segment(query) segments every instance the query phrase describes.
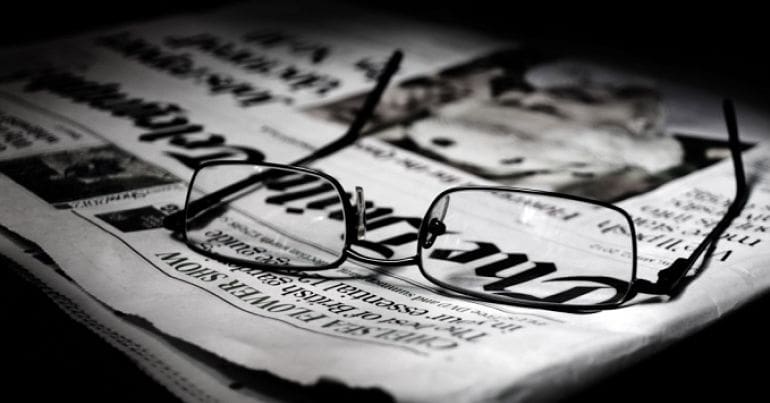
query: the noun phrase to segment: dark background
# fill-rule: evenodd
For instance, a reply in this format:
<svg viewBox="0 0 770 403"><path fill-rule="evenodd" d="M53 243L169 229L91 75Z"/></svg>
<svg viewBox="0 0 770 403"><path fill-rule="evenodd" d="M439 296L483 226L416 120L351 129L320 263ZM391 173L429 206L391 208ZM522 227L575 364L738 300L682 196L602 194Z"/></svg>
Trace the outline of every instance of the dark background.
<svg viewBox="0 0 770 403"><path fill-rule="evenodd" d="M770 64L767 58L768 25L766 12L727 4L676 9L663 2L617 2L605 5L523 4L475 0L464 3L439 1L375 1L367 4L383 10L484 31L496 35L606 59L694 85L705 86L767 107ZM173 399L171 395L139 371L130 361L93 334L58 311L39 291L8 270L0 270L3 289L0 293L0 303L5 314L0 343L3 393L40 399L133 401ZM766 296L682 342L571 397L569 401L668 400L721 399L764 400L766 375L763 369L770 356L770 339L763 320L770 314L770 298ZM196 0L139 0L128 2L105 2L28 0L3 2L0 23L0 46L14 45L145 18L209 7L223 2Z"/></svg>

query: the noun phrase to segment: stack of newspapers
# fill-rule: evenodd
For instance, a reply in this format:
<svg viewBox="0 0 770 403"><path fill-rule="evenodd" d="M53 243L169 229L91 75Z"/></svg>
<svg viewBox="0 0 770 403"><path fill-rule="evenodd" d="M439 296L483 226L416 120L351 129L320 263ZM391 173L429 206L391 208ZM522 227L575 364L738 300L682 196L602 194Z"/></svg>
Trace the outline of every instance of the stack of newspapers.
<svg viewBox="0 0 770 403"><path fill-rule="evenodd" d="M118 27L0 52L0 251L69 314L133 359L144 371L185 401L280 401L313 394L316 387L333 384L358 396L413 401L511 401L553 398L595 380L705 326L769 289L770 277L770 148L762 142L762 123L739 105L746 173L751 187L749 202L724 233L708 259L688 273L685 289L672 298L639 293L617 309L576 313L496 303L460 296L425 279L415 265L391 268L350 262L315 273L274 271L225 262L198 253L163 225L164 218L184 207L193 170L206 160L240 160L289 164L338 139L346 130L392 52L400 48L405 58L359 141L309 165L337 179L347 190L364 187L369 226L360 253L394 260L414 254L420 220L437 194L454 186L505 185L568 193L618 205L634 218L638 251L604 248L599 240L588 248L598 256L636 257L637 277L651 281L676 259L688 255L723 215L735 195L735 180L718 96L690 91L671 82L460 30L353 8L309 4L246 4ZM328 209L321 194L301 181L273 189L288 213ZM225 222L235 235L276 248L279 241L250 231L234 220ZM529 269L534 262L516 261L504 269L511 273ZM467 254L480 244L471 240L454 252ZM546 249L535 261L550 261ZM607 291L584 286L582 293Z"/></svg>

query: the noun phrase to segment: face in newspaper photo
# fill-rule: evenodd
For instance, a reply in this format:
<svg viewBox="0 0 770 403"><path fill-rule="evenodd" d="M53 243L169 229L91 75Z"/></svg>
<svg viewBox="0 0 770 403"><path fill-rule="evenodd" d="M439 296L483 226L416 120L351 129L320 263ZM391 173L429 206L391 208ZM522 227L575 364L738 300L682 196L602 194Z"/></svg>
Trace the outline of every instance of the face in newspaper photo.
<svg viewBox="0 0 770 403"><path fill-rule="evenodd" d="M387 92L367 132L396 145L501 184L569 193L604 201L615 201L647 191L663 183L711 163L728 154L726 144L682 135L671 136L664 131L665 111L661 95L652 81L582 61L549 57L524 49L513 49L498 52L442 71L434 75L409 79ZM350 123L362 97L354 97L310 110L310 114L342 123Z"/></svg>

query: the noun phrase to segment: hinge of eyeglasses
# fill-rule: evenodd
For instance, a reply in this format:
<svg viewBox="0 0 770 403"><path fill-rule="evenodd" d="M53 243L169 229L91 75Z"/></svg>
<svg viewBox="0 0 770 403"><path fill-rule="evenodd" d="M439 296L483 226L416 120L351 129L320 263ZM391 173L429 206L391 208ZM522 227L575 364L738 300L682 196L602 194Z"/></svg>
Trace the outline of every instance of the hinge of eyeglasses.
<svg viewBox="0 0 770 403"><path fill-rule="evenodd" d="M163 227L174 232L181 232L184 227L184 222L185 216L184 211L180 210L170 214L164 218L162 223Z"/></svg>
<svg viewBox="0 0 770 403"><path fill-rule="evenodd" d="M670 295L674 289L690 268L688 259L684 258L677 258L670 266L662 270L658 274L658 280L654 283L643 279L639 279L634 282L634 287L636 291L647 294L658 295Z"/></svg>
<svg viewBox="0 0 770 403"><path fill-rule="evenodd" d="M365 202L363 190L361 186L356 186L355 190L356 194L356 206L357 222L356 227L357 235L357 239L362 240L365 238L366 231L365 212Z"/></svg>

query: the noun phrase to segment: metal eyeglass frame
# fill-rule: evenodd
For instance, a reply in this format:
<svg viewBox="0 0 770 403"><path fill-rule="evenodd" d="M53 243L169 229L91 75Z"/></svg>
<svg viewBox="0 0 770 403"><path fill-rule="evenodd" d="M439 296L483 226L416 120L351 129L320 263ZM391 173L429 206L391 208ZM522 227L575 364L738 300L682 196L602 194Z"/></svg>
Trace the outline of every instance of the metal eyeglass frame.
<svg viewBox="0 0 770 403"><path fill-rule="evenodd" d="M328 181L340 195L346 232L344 249L337 260L323 266L292 266L285 269L301 271L324 270L338 267L349 258L362 263L390 267L416 264L424 276L432 282L444 288L488 301L538 308L562 310L591 310L617 308L638 293L657 295L671 295L698 260L708 249L707 256L711 254L720 235L739 214L748 199L748 192L741 154L741 147L733 103L729 100L723 100L723 109L729 136L729 144L736 182L736 194L724 216L688 257L677 258L670 266L660 271L656 282L637 278L637 247L635 227L630 214L621 208L609 203L561 193L505 186L467 186L450 188L437 195L427 210L418 233L417 254L410 257L391 260L368 257L352 249L363 226L363 200L359 199L356 208L352 205L342 185L334 178L318 170L301 166L329 155L350 145L358 139L364 126L370 119L388 83L397 70L402 58L401 51L395 51L385 66L374 89L370 93L344 136L310 154L288 165L262 162L214 160L202 163L197 168L190 183L194 183L195 178L202 169L219 165L258 165L269 169L196 199L192 199L192 185L188 190L185 208L169 215L164 220L164 227L183 235L186 245L197 252L216 259L243 264L243 261L216 254L198 247L187 240L186 225L187 219L220 205L223 198L264 180L277 169L285 169L316 176ZM428 219L429 215L438 201L447 194L465 190L505 191L549 196L577 201L600 206L620 213L627 221L632 242L632 274L625 294L611 302L586 305L534 300L513 300L507 297L473 291L444 283L429 275L422 265L422 249L430 236L441 235L443 223ZM249 266L271 270L282 270L278 267L254 262Z"/></svg>

